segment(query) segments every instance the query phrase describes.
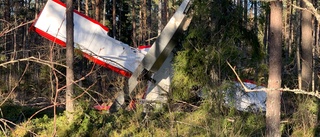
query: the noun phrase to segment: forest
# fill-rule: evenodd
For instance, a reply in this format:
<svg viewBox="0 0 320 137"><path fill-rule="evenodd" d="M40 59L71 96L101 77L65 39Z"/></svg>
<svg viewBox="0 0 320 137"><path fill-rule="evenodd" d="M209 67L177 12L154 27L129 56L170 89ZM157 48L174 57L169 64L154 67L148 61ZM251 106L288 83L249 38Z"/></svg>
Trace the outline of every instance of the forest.
<svg viewBox="0 0 320 137"><path fill-rule="evenodd" d="M67 46L63 47L41 36L33 30L32 27L48 0L0 0L0 131L0 136L28 137L32 136L68 136L72 137L91 136L99 137L112 136L257 136L279 137L281 136L306 137L320 136L320 83L320 58L319 38L320 34L320 0L192 0L192 11L189 16L193 18L188 29L177 36L177 42L172 52L174 57L171 63L173 67L173 74L166 102L157 107L146 110L146 105L141 102L135 104L135 108L124 108L113 112L106 110L101 111L94 109L94 105L111 103L119 91L128 91L128 78L85 58L78 50L72 48L74 43L67 40ZM66 15L67 25L70 20L70 13L74 10L91 18L109 28L108 35L113 38L136 48L142 45L152 45L177 9L183 0L60 0L67 5ZM240 90L243 94L259 92L266 92L265 110L254 111L250 110L243 111L232 105L226 103L226 97L235 96L235 82L240 83ZM132 97L136 100L141 99L146 89L146 84L144 80L136 88ZM252 89L242 85L246 80L263 87L262 89ZM67 39L77 33L69 33ZM225 91L231 91L228 95Z"/></svg>

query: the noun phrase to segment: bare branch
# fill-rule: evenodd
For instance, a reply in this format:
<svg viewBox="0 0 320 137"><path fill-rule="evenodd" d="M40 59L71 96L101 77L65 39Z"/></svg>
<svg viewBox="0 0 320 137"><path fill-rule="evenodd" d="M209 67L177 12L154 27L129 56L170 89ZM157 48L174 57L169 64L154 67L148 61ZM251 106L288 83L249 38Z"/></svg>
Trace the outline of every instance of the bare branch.
<svg viewBox="0 0 320 137"><path fill-rule="evenodd" d="M4 32L0 32L0 37L1 37L5 34L10 32L16 29L26 25L29 24L33 23L35 20L36 19L29 21L25 23L21 23L20 25L16 26L15 27L8 30L2 31Z"/></svg>
<svg viewBox="0 0 320 137"><path fill-rule="evenodd" d="M237 79L240 83L245 92L254 92L265 91L263 92L278 90L278 91L287 92L292 92L296 94L308 95L316 97L319 99L320 99L320 94L318 90L314 91L309 91L297 89L291 89L287 87L283 88L275 89L271 88L267 88L253 89L249 89L245 86L240 78L233 67L232 67L228 61L227 62L227 63L234 73L236 75Z"/></svg>
<svg viewBox="0 0 320 137"><path fill-rule="evenodd" d="M9 64L18 63L16 62L30 61L35 62L49 66L51 66L50 63L54 63L52 64L57 65L64 67L68 67L64 65L59 63L47 61L48 60L43 60L39 58L36 58L32 56L31 57L20 59L10 61L3 63L0 64L0 68L1 67L7 68L5 67Z"/></svg>
<svg viewBox="0 0 320 137"><path fill-rule="evenodd" d="M227 62L227 63L232 70L236 76L238 81L239 81L241 85L244 89L246 92L250 92L250 90L244 85L242 81L238 75L235 70L235 67L234 69L228 61Z"/></svg>
<svg viewBox="0 0 320 137"><path fill-rule="evenodd" d="M6 126L8 126L7 122L8 123L9 123L17 127L24 129L29 132L35 136L40 136L34 132L32 132L32 131L17 124L11 121L1 118L0 117L0 122L1 122ZM4 131L3 133L7 136Z"/></svg>
<svg viewBox="0 0 320 137"><path fill-rule="evenodd" d="M28 63L23 73L19 79L18 82L16 82L14 87L12 88L10 92L5 99L1 102L0 106L1 106L8 100L10 96L13 92L19 85L19 84L22 80L22 79L26 72L28 68L29 64Z"/></svg>
<svg viewBox="0 0 320 137"><path fill-rule="evenodd" d="M315 16L316 19L319 23L320 25L320 15L317 10L313 5L312 3L307 0L303 0L303 1L306 5L307 8L303 8L301 7L290 3L291 6L297 9L302 10L306 10Z"/></svg>

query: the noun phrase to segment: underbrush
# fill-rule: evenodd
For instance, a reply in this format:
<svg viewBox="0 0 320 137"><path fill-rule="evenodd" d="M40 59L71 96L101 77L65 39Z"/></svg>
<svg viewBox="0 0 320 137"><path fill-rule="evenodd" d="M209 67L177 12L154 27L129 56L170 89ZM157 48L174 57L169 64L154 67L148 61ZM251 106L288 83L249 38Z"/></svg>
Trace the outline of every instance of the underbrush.
<svg viewBox="0 0 320 137"><path fill-rule="evenodd" d="M68 136L72 137L91 136L97 137L114 136L198 136L262 136L265 128L264 121L265 121L264 114L257 114L245 112L240 112L233 108L227 108L223 106L217 106L217 102L210 98L201 101L201 104L191 111L184 109L177 109L176 106L170 105L165 105L161 108L147 113L143 112L143 106L138 104L136 110L133 111L121 110L115 113L109 113L105 111L96 111L87 105L83 108L78 108L78 111L74 114L75 118L73 123L69 124L67 119L64 113L59 113L55 122L52 115L45 115L40 118L35 118L29 121L23 122L15 126L10 130L3 129L2 135L13 136ZM191 104L183 104L187 106Z"/></svg>
<svg viewBox="0 0 320 137"><path fill-rule="evenodd" d="M231 108L224 104L223 97L216 92L208 91L205 98L200 99L195 102L187 102L196 100L192 97L184 101L174 98L170 98L168 104L164 104L162 108L149 111L144 111L143 105L138 104L136 109L131 111L125 110L120 110L114 113L110 113L106 111L96 111L88 101L79 101L74 117L74 121L68 124L68 120L64 112L58 111L54 120L53 109L47 109L33 116L33 114L39 110L39 108L32 108L19 106L12 104L6 104L1 107L0 130L0 136L17 136L22 137L39 136L43 137L52 136L75 137L85 137L90 136L94 137L117 136L153 136L157 137L172 136L215 136L230 137L264 136L265 128L265 116L264 112L258 112L256 113L239 111L235 108ZM302 101L297 99L296 103L286 109L291 111L282 110L282 115L281 131L284 136L312 136L317 135L317 121L311 121L316 120L318 110L316 101L311 99L304 99L306 103L300 104ZM285 100L289 95L284 94L283 99ZM294 107L299 103L299 107ZM32 115L32 119L28 120ZM296 109L291 110L292 107Z"/></svg>

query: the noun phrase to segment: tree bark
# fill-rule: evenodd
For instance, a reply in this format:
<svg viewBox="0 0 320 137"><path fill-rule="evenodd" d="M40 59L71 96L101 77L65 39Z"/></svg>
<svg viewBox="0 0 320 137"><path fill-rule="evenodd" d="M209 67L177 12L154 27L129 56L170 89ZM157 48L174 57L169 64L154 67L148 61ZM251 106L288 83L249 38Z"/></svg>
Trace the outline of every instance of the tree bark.
<svg viewBox="0 0 320 137"><path fill-rule="evenodd" d="M244 12L243 10L244 14L243 12L244 24L243 24L247 29L248 25L248 0L244 0Z"/></svg>
<svg viewBox="0 0 320 137"><path fill-rule="evenodd" d="M72 99L74 92L74 83L73 85L74 77L73 65L74 55L74 33L73 14L73 0L67 0L66 3L67 7L66 8L66 50L66 63L67 67L66 72L66 106L67 116L70 123L73 119L74 105L74 103Z"/></svg>
<svg viewBox="0 0 320 137"><path fill-rule="evenodd" d="M270 24L269 43L269 73L268 88L271 89L277 89L281 88L281 70L282 62L281 64L282 46L282 2L278 0L270 2ZM281 133L280 132L280 98L281 100L280 91L278 90L269 90L271 91L267 91L266 114L266 136L269 137L280 137Z"/></svg>
<svg viewBox="0 0 320 137"><path fill-rule="evenodd" d="M161 32L163 27L162 24L162 9L163 11L162 7L163 8L162 4L163 4L162 0L159 0L158 9L158 36L159 36Z"/></svg>
<svg viewBox="0 0 320 137"><path fill-rule="evenodd" d="M265 46L266 54L268 51L268 44L269 46L268 40L270 28L270 11L267 10L266 13L266 17L264 29L264 33L263 44Z"/></svg>
<svg viewBox="0 0 320 137"><path fill-rule="evenodd" d="M152 0L148 0L147 2L148 12L148 16L147 14L148 18L147 16L148 30L148 43L146 44L151 45L151 41L150 38L151 38L151 34L152 28L151 29L152 21Z"/></svg>
<svg viewBox="0 0 320 137"><path fill-rule="evenodd" d="M100 21L100 4L101 0L95 0L95 18L99 23Z"/></svg>
<svg viewBox="0 0 320 137"><path fill-rule="evenodd" d="M301 34L301 23L300 18L301 20L301 16L300 12L297 12L296 10L295 14L296 18L295 19L295 26L298 26L294 29L295 31L294 39L295 41L296 47L295 47L297 51L296 52L297 69L298 77L298 87L301 91L302 87L302 83L301 68L301 56L300 52L301 54L300 48L301 36L300 38ZM300 5L301 4L301 0L296 0L295 2L296 5Z"/></svg>
<svg viewBox="0 0 320 137"><path fill-rule="evenodd" d="M105 27L106 25L106 0L103 0L103 15L102 17L103 23L102 23Z"/></svg>
<svg viewBox="0 0 320 137"><path fill-rule="evenodd" d="M135 21L136 16L135 3L136 5L135 0L132 0L132 37L133 47L137 47L136 38L136 19Z"/></svg>
<svg viewBox="0 0 320 137"><path fill-rule="evenodd" d="M116 0L113 0L112 16L113 23L112 27L113 26L112 28L113 32L113 37L116 38Z"/></svg>
<svg viewBox="0 0 320 137"><path fill-rule="evenodd" d="M258 30L258 12L257 14L258 10L257 11L258 8L257 1L253 1L254 11L254 29L256 32L257 34Z"/></svg>
<svg viewBox="0 0 320 137"><path fill-rule="evenodd" d="M292 56L292 51L293 47L292 46L294 37L293 36L293 31L294 27L293 26L294 20L293 15L294 17L293 11L293 7L291 6L289 7L290 9L289 13L290 11L289 19L290 17L289 22L289 44L288 42L289 46L288 44L289 50L288 48L289 52L288 50L290 56ZM290 0L290 4L294 4L294 0Z"/></svg>
<svg viewBox="0 0 320 137"><path fill-rule="evenodd" d="M140 28L141 35L140 37L140 41L139 39L140 43L138 44L144 45L146 44L145 41L147 37L147 4L146 0L143 0L142 3L140 11L141 15L140 23L141 21Z"/></svg>
<svg viewBox="0 0 320 137"><path fill-rule="evenodd" d="M89 4L88 0L85 0L85 15L87 15L88 17L89 13Z"/></svg>
<svg viewBox="0 0 320 137"><path fill-rule="evenodd" d="M301 72L302 80L302 89L306 90L310 90L312 77L312 63L313 59L312 52L312 43L313 39L312 34L312 15L309 11L305 10L302 10L301 23L301 54L302 64L301 62L302 68ZM306 4L302 0L302 8L307 8ZM312 2L310 0L308 1Z"/></svg>
<svg viewBox="0 0 320 137"><path fill-rule="evenodd" d="M38 5L38 0L35 0L35 17L36 19L38 15L39 3Z"/></svg>
<svg viewBox="0 0 320 137"><path fill-rule="evenodd" d="M163 9L162 20L162 28L163 26L162 30L168 21L168 0L163 0L163 4L162 11Z"/></svg>

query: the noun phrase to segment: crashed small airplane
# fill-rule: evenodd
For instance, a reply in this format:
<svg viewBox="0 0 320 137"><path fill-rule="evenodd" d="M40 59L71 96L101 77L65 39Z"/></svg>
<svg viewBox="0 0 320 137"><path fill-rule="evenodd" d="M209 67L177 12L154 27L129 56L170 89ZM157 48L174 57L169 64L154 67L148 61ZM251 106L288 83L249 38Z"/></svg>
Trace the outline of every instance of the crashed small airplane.
<svg viewBox="0 0 320 137"><path fill-rule="evenodd" d="M100 65L110 69L124 76L129 77L131 76L131 74L137 67L146 54L144 50L133 48L126 44L113 38L108 35L109 29L101 24L97 21L75 10L74 11L74 35L74 47L79 50L83 52L84 56L90 60ZM66 5L58 0L48 0L44 8L37 19L30 28L42 36L62 46L66 46Z"/></svg>
<svg viewBox="0 0 320 137"><path fill-rule="evenodd" d="M86 58L100 65L110 69L124 76L129 77L129 95L138 83L138 77L142 75L155 81L149 82L145 97L145 100L159 100L161 101L166 100L166 96L162 94L168 94L170 83L170 79L172 75L172 71L170 61L173 58L171 52L175 45L174 36L176 34L184 28L189 25L191 19L187 20L187 15L191 4L190 0L184 0L181 5L165 27L155 43L150 47L146 46L136 49L122 42L112 38L108 35L109 29L101 24L97 21L75 10L74 11L74 47L82 52ZM66 5L58 0L48 0L41 13L31 27L33 31L55 43L65 47L66 43ZM125 95L122 91L116 99L115 104L119 103L120 105L124 104ZM151 79L151 75L143 75L141 71L151 72L147 74L155 73Z"/></svg>
<svg viewBox="0 0 320 137"><path fill-rule="evenodd" d="M172 49L176 46L175 36L187 29L191 21L191 16L188 16L191 10L192 0L184 0L173 16L171 18L157 39L152 46L143 46L137 49L113 38L108 35L109 29L101 24L97 21L75 10L74 11L74 47L82 52L85 57L95 63L110 69L126 77L129 77L129 93L124 93L124 91L120 91L112 106L105 106L101 105L95 106L95 109L102 110L108 110L113 107L117 109L123 106L130 95L130 94L135 88L141 77L145 79L149 80L145 96L140 102L157 102L166 103L172 77L173 73L172 67L170 62L173 58ZM66 43L66 5L58 0L48 0L40 15L31 27L33 31L59 45L65 47ZM238 110L245 110L247 106L251 106L257 102L251 103L252 98L256 98L256 95L253 96L248 99L243 96L239 96L236 100L244 100L251 105L243 105L242 102ZM265 97L262 92L261 97L262 101L258 101L259 109L263 108L263 100ZM227 104L231 104L229 98L225 98Z"/></svg>

